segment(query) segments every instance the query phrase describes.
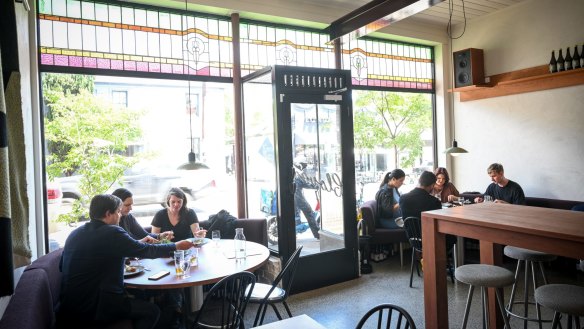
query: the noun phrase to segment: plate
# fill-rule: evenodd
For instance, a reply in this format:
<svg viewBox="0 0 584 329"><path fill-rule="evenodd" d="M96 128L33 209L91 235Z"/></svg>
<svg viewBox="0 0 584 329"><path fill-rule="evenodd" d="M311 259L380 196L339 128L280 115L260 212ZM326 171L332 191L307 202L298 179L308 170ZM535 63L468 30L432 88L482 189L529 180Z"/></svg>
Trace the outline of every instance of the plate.
<svg viewBox="0 0 584 329"><path fill-rule="evenodd" d="M190 238L189 240L196 246L200 246L205 244L211 241L209 238Z"/></svg>
<svg viewBox="0 0 584 329"><path fill-rule="evenodd" d="M442 207L444 208L448 208L453 206L452 203L442 203Z"/></svg>
<svg viewBox="0 0 584 329"><path fill-rule="evenodd" d="M137 275L145 271L143 266L128 266L124 268L124 277L129 277ZM135 271L128 271L126 270L130 267L131 267L135 269Z"/></svg>

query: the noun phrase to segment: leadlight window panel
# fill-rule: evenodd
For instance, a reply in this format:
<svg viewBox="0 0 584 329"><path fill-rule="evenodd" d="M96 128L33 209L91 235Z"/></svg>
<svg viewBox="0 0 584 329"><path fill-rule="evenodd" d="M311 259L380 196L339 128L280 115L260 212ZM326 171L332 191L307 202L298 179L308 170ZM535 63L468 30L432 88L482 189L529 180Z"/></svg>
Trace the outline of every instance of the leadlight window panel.
<svg viewBox="0 0 584 329"><path fill-rule="evenodd" d="M283 65L318 67L330 67L334 66L333 47L327 44L328 34L291 27L274 26L266 25L256 22L241 22L240 36L241 52L242 74L250 73L265 66L278 64Z"/></svg>
<svg viewBox="0 0 584 329"><path fill-rule="evenodd" d="M356 40L352 40L347 44L343 44L343 68L352 70L353 86L371 86L403 89L424 90L433 91L433 61L431 47L369 38L363 38Z"/></svg>
<svg viewBox="0 0 584 329"><path fill-rule="evenodd" d="M232 77L232 50L229 18L204 17L191 13L184 14L141 7L137 5L120 3L111 3L105 4L93 1L47 0L39 4L39 25L45 27L40 34L41 71L43 65L60 66L71 66L94 69L126 70L159 73L168 73L228 77ZM85 20L70 20L81 17ZM189 53L184 47L191 47Z"/></svg>

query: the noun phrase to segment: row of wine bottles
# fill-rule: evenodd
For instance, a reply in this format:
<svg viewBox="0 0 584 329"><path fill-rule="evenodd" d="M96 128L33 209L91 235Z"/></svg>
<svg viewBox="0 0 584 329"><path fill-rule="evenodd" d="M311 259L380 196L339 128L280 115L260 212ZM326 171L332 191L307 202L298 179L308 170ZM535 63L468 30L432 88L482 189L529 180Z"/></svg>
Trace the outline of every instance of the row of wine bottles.
<svg viewBox="0 0 584 329"><path fill-rule="evenodd" d="M556 60L555 51L552 51L552 55L549 64L549 69L550 73L552 73L564 71L581 68L584 68L584 45L580 54L578 50L578 44L574 48L574 54L572 55L570 51L570 47L567 48L566 56L564 57L562 53L562 49L559 49L559 54Z"/></svg>

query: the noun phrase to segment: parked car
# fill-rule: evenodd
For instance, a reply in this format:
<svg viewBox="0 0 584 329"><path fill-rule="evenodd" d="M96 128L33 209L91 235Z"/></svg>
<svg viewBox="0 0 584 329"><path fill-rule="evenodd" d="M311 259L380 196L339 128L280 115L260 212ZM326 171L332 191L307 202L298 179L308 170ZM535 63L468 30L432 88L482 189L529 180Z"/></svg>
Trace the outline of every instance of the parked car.
<svg viewBox="0 0 584 329"><path fill-rule="evenodd" d="M138 205L155 204L165 204L167 193L171 187L179 187L184 191L188 199L193 200L216 187L215 177L213 171L206 165L202 164L195 170L179 170L166 165L147 163L139 163L125 171L120 184L114 185L109 192L111 192L119 187L124 187L130 190L133 194L134 204ZM77 175L73 176L58 178L63 190L63 197L66 199L80 199L81 195L78 187L81 176Z"/></svg>
<svg viewBox="0 0 584 329"><path fill-rule="evenodd" d="M63 195L61 185L57 182L47 182L47 205L48 221L56 221L59 214L62 202Z"/></svg>

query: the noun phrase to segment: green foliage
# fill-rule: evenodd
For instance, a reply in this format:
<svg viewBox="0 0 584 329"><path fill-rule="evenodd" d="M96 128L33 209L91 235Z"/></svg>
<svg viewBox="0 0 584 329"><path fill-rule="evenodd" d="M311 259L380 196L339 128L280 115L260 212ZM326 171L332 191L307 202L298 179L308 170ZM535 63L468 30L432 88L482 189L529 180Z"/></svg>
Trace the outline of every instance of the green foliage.
<svg viewBox="0 0 584 329"><path fill-rule="evenodd" d="M367 91L357 93L354 119L355 148L362 150L372 150L376 147L392 148L394 152L395 168L410 167L422 155L423 143L421 135L424 130L431 129L432 119L432 108L429 97L423 94L412 94L392 92Z"/></svg>
<svg viewBox="0 0 584 329"><path fill-rule="evenodd" d="M70 214L60 215L59 220L71 223L87 215L86 206L94 195L104 193L121 178L124 170L134 164L135 160L124 155L130 142L138 140L142 133L138 122L142 113L125 108L116 108L93 95L86 87L93 86L93 79L55 77L51 74L46 74L43 81L45 99L50 115L45 116L45 138L49 151L47 155L47 173L50 180L61 176L80 175L78 187L82 198L75 201Z"/></svg>

